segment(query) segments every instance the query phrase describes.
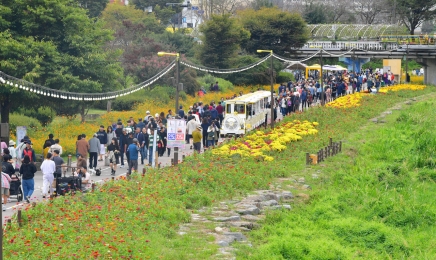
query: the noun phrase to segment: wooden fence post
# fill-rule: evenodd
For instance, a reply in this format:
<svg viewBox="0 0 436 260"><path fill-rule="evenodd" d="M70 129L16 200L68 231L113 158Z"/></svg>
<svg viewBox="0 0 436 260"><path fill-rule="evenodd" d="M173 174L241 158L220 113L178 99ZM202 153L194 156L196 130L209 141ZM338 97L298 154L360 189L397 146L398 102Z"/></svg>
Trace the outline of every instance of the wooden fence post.
<svg viewBox="0 0 436 260"><path fill-rule="evenodd" d="M17 221L20 228L22 225L22 211L20 208L17 213Z"/></svg>

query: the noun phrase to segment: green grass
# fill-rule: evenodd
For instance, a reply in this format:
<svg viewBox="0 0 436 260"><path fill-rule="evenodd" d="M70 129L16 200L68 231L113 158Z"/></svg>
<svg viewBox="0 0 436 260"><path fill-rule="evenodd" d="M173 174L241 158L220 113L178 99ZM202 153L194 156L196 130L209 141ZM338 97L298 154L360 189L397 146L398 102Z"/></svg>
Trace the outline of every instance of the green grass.
<svg viewBox="0 0 436 260"><path fill-rule="evenodd" d="M352 131L344 145L343 153L329 159L320 166L314 166L303 171L307 180L311 174L321 170L321 178L310 183L313 188L309 204L296 204L292 213L278 212L269 214L260 229L249 233L249 239L255 244L252 249L241 244L238 259L421 259L436 259L436 253L436 204L434 199L436 195L436 131L436 101L429 101L416 104L388 117L388 123L384 125L371 123L358 131Z"/></svg>
<svg viewBox="0 0 436 260"><path fill-rule="evenodd" d="M134 175L131 182L123 180L107 183L92 194L62 197L47 204L40 204L24 212L23 228L16 225L7 228L4 239L4 256L9 259L88 259L96 257L100 259L210 259L217 253L217 246L210 242L210 236L193 231L183 236L178 235L179 225L190 221L190 212L205 206L211 206L220 201L242 196L256 189L267 189L274 178L294 175L311 176L304 166L305 151L314 151L326 145L329 137L339 140L347 139L351 143L351 136L372 118L391 106L412 96L429 95L435 90L432 86L422 91L405 91L367 97L362 102L362 107L344 110L322 107L289 117L286 121L295 119L319 122L318 135L306 137L301 141L291 143L286 151L269 153L276 159L272 162L259 162L252 158L220 158L208 152L199 156L191 157L177 166L148 171L145 177ZM413 255L415 246L421 241L404 243L406 236L398 232L396 227L384 224L377 218L385 218L392 208L398 211L399 204L387 195L384 186L378 191L370 188L370 175L359 172L368 185L363 187L348 174L343 170L350 165L338 163L335 167L337 173L320 178L320 183L313 183L312 201L320 201L320 205L311 204L307 207L298 207L290 214L277 213L269 215L263 228L251 235L256 247L246 251L246 256L260 259L291 258L299 252L307 259L349 257L351 253L362 254L368 258L383 257L394 256ZM349 215L367 204L385 215L375 218L366 211L367 219L357 218ZM345 190L333 196L332 193L321 193L331 185L341 187ZM367 201L360 198L367 193L376 194L382 203L375 199ZM358 253L354 251L359 243L366 243L360 248L371 248ZM429 173L420 175L423 180L436 177ZM425 213L426 207L416 207L410 210ZM414 226L427 224L416 219ZM402 181L395 180L396 185L407 184ZM415 163L426 163L428 160L421 161L416 158ZM353 167L360 172L361 163ZM363 241L358 239L366 234L367 239ZM351 162L359 159L349 155ZM402 218L408 220L411 216L406 214ZM356 227L355 231L349 233L350 227ZM294 221L283 221L292 216ZM350 243L350 247L344 247L343 243ZM416 196L413 190L410 195ZM343 219L336 220L343 215ZM382 245L378 241L385 241Z"/></svg>

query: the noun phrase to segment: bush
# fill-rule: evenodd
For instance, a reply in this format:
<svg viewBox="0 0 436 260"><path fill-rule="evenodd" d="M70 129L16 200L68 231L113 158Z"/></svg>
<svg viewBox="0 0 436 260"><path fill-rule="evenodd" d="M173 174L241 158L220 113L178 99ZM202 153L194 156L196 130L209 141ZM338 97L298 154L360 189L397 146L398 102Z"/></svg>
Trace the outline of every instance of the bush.
<svg viewBox="0 0 436 260"><path fill-rule="evenodd" d="M117 98L116 100L112 101L112 109L118 111L122 111L133 110L134 107L138 104L144 102L144 96L140 94L137 93L133 94Z"/></svg>
<svg viewBox="0 0 436 260"><path fill-rule="evenodd" d="M40 122L34 118L19 114L11 114L10 117L9 122L9 126L11 131L15 132L17 126L26 126L27 128L28 134L29 132L30 131L37 131L42 130L42 126Z"/></svg>
<svg viewBox="0 0 436 260"><path fill-rule="evenodd" d="M280 71L276 79L276 82L280 84L281 83L285 83L291 81L295 81L294 75L292 73Z"/></svg>
<svg viewBox="0 0 436 260"><path fill-rule="evenodd" d="M51 123L56 115L55 111L49 107L43 106L44 107L40 107L36 110L30 109L21 110L20 113L28 117L37 119L41 124L42 126L46 126Z"/></svg>
<svg viewBox="0 0 436 260"><path fill-rule="evenodd" d="M200 79L200 84L204 87L207 92L210 91L210 86L211 84L215 84L218 81L219 88L220 92L227 92L228 90L232 90L234 86L233 85L231 82L222 78L217 78L210 74L206 74L205 76Z"/></svg>
<svg viewBox="0 0 436 260"><path fill-rule="evenodd" d="M266 84L270 84L270 74L269 76L270 62L266 61L251 69L238 73L233 73L226 76L226 79L230 81L235 85L251 85L260 84L264 85ZM253 63L259 60L259 58L253 56L245 55L243 56L239 56L234 63L235 65L232 67L237 68L242 67ZM277 73L283 69L282 62L274 58L273 68L274 66L274 73Z"/></svg>

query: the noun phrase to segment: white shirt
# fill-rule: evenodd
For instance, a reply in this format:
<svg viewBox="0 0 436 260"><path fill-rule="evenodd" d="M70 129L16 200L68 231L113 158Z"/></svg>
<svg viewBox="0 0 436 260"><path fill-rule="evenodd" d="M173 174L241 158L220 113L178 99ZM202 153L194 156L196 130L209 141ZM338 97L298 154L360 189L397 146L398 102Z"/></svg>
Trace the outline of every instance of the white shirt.
<svg viewBox="0 0 436 260"><path fill-rule="evenodd" d="M196 118L192 119L187 123L187 131L189 135L192 135L192 132L197 128L198 124L195 119Z"/></svg>
<svg viewBox="0 0 436 260"><path fill-rule="evenodd" d="M52 176L56 169L55 163L54 161L45 159L41 165L40 167L43 174L43 177Z"/></svg>
<svg viewBox="0 0 436 260"><path fill-rule="evenodd" d="M82 179L82 184L83 182L84 181L88 181L88 183L84 183L85 186L84 187L88 189L89 188L91 188L91 176L88 171L87 173L86 171L85 176L86 177Z"/></svg>

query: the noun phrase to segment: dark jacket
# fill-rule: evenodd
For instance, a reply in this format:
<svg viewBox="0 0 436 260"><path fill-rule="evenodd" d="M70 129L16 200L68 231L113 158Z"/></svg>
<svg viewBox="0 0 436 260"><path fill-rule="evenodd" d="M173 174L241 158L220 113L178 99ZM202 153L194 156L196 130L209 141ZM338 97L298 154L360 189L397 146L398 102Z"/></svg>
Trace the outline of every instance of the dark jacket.
<svg viewBox="0 0 436 260"><path fill-rule="evenodd" d="M11 163L7 162L8 161L3 161L2 164L2 172L3 172L9 175L10 176L15 173L15 170Z"/></svg>
<svg viewBox="0 0 436 260"><path fill-rule="evenodd" d="M125 153L127 148L127 141L128 135L126 135L122 134L119 138L119 145L121 150L120 151L121 153Z"/></svg>
<svg viewBox="0 0 436 260"><path fill-rule="evenodd" d="M99 131L96 133L97 135L98 140L99 138L100 144L107 144L107 133L104 131Z"/></svg>
<svg viewBox="0 0 436 260"><path fill-rule="evenodd" d="M135 137L138 141L138 144L140 144L141 148L145 142L145 138L143 133L141 132L139 133L134 133L134 139Z"/></svg>
<svg viewBox="0 0 436 260"><path fill-rule="evenodd" d="M34 177L35 172L37 171L36 167L33 163L30 163L26 164L22 164L20 168L20 173L22 177L24 180L33 179Z"/></svg>

